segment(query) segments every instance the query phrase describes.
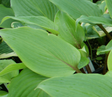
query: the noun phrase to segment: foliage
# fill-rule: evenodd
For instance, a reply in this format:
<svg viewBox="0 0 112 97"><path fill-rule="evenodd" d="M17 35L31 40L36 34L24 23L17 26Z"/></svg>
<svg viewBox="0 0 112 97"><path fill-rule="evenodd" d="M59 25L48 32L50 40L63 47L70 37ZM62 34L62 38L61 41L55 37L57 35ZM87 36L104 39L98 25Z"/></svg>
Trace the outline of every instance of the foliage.
<svg viewBox="0 0 112 97"><path fill-rule="evenodd" d="M0 27L4 29L0 29L0 40L1 38L0 47L0 84L5 84L9 92L1 91L0 89L0 97L61 97L110 97L112 94L111 90L112 88L112 80L111 82L112 76L112 61L111 63L112 55L112 40L106 46L104 45L100 46L97 50L97 54L104 54L109 55L107 58L108 68L109 72L105 75L97 74L84 74L79 70L89 64L89 51L87 45L84 43L90 39L100 38L106 35L110 40L112 39L108 31L111 31L112 21L111 16L112 18L112 12L111 8L112 4L112 0L106 0L101 2L93 3L92 0L28 0L10 0L11 8L6 8L10 6L4 6L5 4L0 2L1 13L0 18ZM17 56L23 63L16 63L11 59L6 59L13 56ZM107 13L107 9L109 10L109 14ZM19 73L20 69L22 71Z"/></svg>

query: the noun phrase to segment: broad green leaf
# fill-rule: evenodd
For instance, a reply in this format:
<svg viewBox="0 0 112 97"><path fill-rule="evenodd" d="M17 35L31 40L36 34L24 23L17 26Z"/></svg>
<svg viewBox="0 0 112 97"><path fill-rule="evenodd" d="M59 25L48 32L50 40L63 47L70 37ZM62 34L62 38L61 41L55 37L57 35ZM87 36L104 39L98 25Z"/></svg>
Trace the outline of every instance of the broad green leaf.
<svg viewBox="0 0 112 97"><path fill-rule="evenodd" d="M55 18L55 22L58 26L58 30L57 30L59 33L59 37L60 37L71 44L77 47L77 48L81 48L80 47L85 37L85 34L83 30L79 24L77 30L75 27L75 20L74 20L68 15L60 11L56 14Z"/></svg>
<svg viewBox="0 0 112 97"><path fill-rule="evenodd" d="M104 53L102 54L107 53L112 49L112 39L106 46L104 45L100 46L97 50L97 55Z"/></svg>
<svg viewBox="0 0 112 97"><path fill-rule="evenodd" d="M0 76L0 80L1 78L0 83L2 82L2 83L6 83L6 82L11 80L11 78L17 76L19 72L17 71L19 70L14 70L16 71L13 71L7 74L3 75ZM11 64L15 64L16 63L12 60L0 60L0 72L4 69L9 65ZM4 81L5 82L3 82L3 81Z"/></svg>
<svg viewBox="0 0 112 97"><path fill-rule="evenodd" d="M108 56L108 58L107 62L109 71L111 71L112 69L112 50L111 50Z"/></svg>
<svg viewBox="0 0 112 97"><path fill-rule="evenodd" d="M14 16L13 10L11 8L7 8L1 4L0 5L0 23L3 17L4 18L6 16ZM10 19L8 20L7 20L2 24L0 24L0 27L5 28L10 28L11 27L11 23L15 20Z"/></svg>
<svg viewBox="0 0 112 97"><path fill-rule="evenodd" d="M110 15L112 19L112 7L111 9L112 4L112 0L105 0L106 2L107 7Z"/></svg>
<svg viewBox="0 0 112 97"><path fill-rule="evenodd" d="M17 20L18 20L24 23L33 24L41 27L47 30L52 33L57 34L59 33L56 31L58 29L57 25L55 25L52 21L47 18L43 16L26 16L14 17L8 16L4 18L1 23L2 23L6 20L10 18Z"/></svg>
<svg viewBox="0 0 112 97"><path fill-rule="evenodd" d="M0 97L8 97L8 93L4 91L0 91Z"/></svg>
<svg viewBox="0 0 112 97"><path fill-rule="evenodd" d="M102 12L97 5L88 0L49 0L54 4L58 7L58 8L67 13L73 17L75 19L79 18L81 15L92 16L101 16L102 14Z"/></svg>
<svg viewBox="0 0 112 97"><path fill-rule="evenodd" d="M111 77L97 74L77 74L73 75L65 77L50 78L50 79L43 81L37 86L37 89L42 89L42 90L50 95L52 96L50 97L110 97L112 94L112 79Z"/></svg>
<svg viewBox="0 0 112 97"><path fill-rule="evenodd" d="M58 9L57 8L57 7L50 2L48 1L50 0L31 0L27 1L29 0L23 0L25 1L21 0L17 1L19 0L11 0L11 5L14 11L16 17L17 16L43 16L47 17L52 20L54 20L54 17Z"/></svg>
<svg viewBox="0 0 112 97"><path fill-rule="evenodd" d="M111 77L112 77L112 70L110 71L109 71L104 75Z"/></svg>
<svg viewBox="0 0 112 97"><path fill-rule="evenodd" d="M73 46L63 40L57 36L50 34L49 35L46 31L38 29L34 29L27 27L20 27L22 28L10 29L6 29L0 30L0 34L3 38L6 43L13 49L22 61L26 66L35 72L41 74L45 76L51 77L56 76L61 76L70 75L74 73L74 69L75 71L80 60L80 52Z"/></svg>
<svg viewBox="0 0 112 97"><path fill-rule="evenodd" d="M23 69L27 67L22 63L18 63L16 64L11 64L9 65L0 72L0 76L4 75L5 74L9 73L15 70Z"/></svg>
<svg viewBox="0 0 112 97"><path fill-rule="evenodd" d="M83 16L85 15L82 16L76 20L78 21L76 22L81 22L93 24L102 24L110 26L112 26L112 19L106 18L102 16L103 17L91 16Z"/></svg>
<svg viewBox="0 0 112 97"><path fill-rule="evenodd" d="M45 77L40 75L39 75L35 73L28 69L26 69L22 71L19 76L18 76L12 80L9 86L9 93L8 97L51 97L49 95L40 89L36 89L35 91L36 86L42 81L48 78Z"/></svg>

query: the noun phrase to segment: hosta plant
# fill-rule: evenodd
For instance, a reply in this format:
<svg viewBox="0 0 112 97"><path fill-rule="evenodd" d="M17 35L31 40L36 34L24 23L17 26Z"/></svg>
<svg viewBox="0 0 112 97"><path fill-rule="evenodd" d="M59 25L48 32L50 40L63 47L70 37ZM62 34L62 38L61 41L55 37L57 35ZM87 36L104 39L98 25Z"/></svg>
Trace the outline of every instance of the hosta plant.
<svg viewBox="0 0 112 97"><path fill-rule="evenodd" d="M84 43L90 39L90 35L89 30L93 34L93 38L100 38L105 35L111 40L112 38L108 31L107 27L111 28L112 24L112 7L111 9L112 4L112 0L106 0L101 2L97 4L93 3L92 0L10 0L11 8L7 8L0 3L1 13L0 20L1 22L0 27L4 29L0 29L1 42L0 47L1 45L0 62L0 84L5 84L8 90L8 93L0 90L0 97L111 97L112 95L112 80L111 82L112 76L112 61L111 63L112 54L111 47L112 49L111 41L105 46L98 47L97 54L107 53L107 60L109 72L104 75L98 74L84 74L80 69L84 67L89 64L89 51L87 45ZM11 56L18 56L22 62L20 63L16 63L10 59L4 59ZM105 34L100 34L101 29ZM109 14L104 12L108 9ZM19 74L19 69L21 71ZM97 29L100 28L100 31Z"/></svg>

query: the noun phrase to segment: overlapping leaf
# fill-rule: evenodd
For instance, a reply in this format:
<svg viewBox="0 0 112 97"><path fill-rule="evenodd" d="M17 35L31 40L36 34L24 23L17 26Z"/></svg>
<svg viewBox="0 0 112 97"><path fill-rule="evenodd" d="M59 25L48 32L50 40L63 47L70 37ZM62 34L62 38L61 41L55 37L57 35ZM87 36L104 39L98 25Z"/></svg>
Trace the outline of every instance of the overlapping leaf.
<svg viewBox="0 0 112 97"><path fill-rule="evenodd" d="M56 14L55 18L55 22L58 26L59 37L60 37L71 44L77 47L78 48L82 48L80 47L85 37L85 35L84 31L79 24L76 30L75 25L75 20L74 20L68 15L60 11Z"/></svg>
<svg viewBox="0 0 112 97"><path fill-rule="evenodd" d="M17 71L19 70L15 70L15 71L8 72L8 74L2 75L0 75L0 83L8 83L11 79L13 77L17 76L19 72ZM0 72L4 69L11 64L12 64L16 63L12 60L0 60Z"/></svg>
<svg viewBox="0 0 112 97"><path fill-rule="evenodd" d="M26 68L26 66L22 63L18 63L16 64L11 64L7 66L7 67L0 71L0 76L4 75L5 74L9 73L13 71Z"/></svg>
<svg viewBox="0 0 112 97"><path fill-rule="evenodd" d="M107 53L112 49L112 39L106 46L104 45L100 46L97 50L97 53L98 55L104 53L102 54Z"/></svg>
<svg viewBox="0 0 112 97"><path fill-rule="evenodd" d="M73 17L75 19L79 18L81 15L92 16L101 16L102 14L102 12L97 5L88 0L49 0L54 4L58 7L58 8L67 13Z"/></svg>
<svg viewBox="0 0 112 97"><path fill-rule="evenodd" d="M111 89L112 91L112 87L111 83L112 85L111 77L97 74L87 74L89 75L81 74L75 74L77 75L73 75L65 77L52 78L44 81L40 83L37 87L37 89L42 89L42 90L50 95L52 96L50 97L110 97L112 94Z"/></svg>
<svg viewBox="0 0 112 97"><path fill-rule="evenodd" d="M8 97L8 93L4 91L0 91L0 97Z"/></svg>
<svg viewBox="0 0 112 97"><path fill-rule="evenodd" d="M17 56L9 46L3 41L0 45L0 58L8 58L13 56Z"/></svg>
<svg viewBox="0 0 112 97"><path fill-rule="evenodd" d="M76 22L82 22L94 24L104 24L110 26L112 26L112 19L106 18L102 16L103 17L91 16L87 17L89 16L83 16L85 15L82 16L76 20L78 21Z"/></svg>
<svg viewBox="0 0 112 97"><path fill-rule="evenodd" d="M3 17L4 18L6 16L14 16L13 10L10 8L8 8L4 7L1 3L0 6L0 23ZM15 20L10 19L6 21L1 25L0 26L1 27L6 28L10 28L11 27L11 23Z"/></svg>
<svg viewBox="0 0 112 97"><path fill-rule="evenodd" d="M112 0L105 0L106 2L107 7L109 11L109 13L112 19L112 6L111 8L112 4Z"/></svg>
<svg viewBox="0 0 112 97"><path fill-rule="evenodd" d="M52 33L57 34L59 33L55 30L59 29L57 28L57 24L56 26L52 21L47 18L43 16L26 16L14 17L8 16L4 18L3 18L2 22L0 23L2 23L6 20L10 18L21 21L21 22L29 24L33 24L41 27L47 30Z"/></svg>
<svg viewBox="0 0 112 97"><path fill-rule="evenodd" d="M11 5L14 11L16 17L17 16L43 16L47 17L52 20L54 20L54 17L58 9L57 8L57 7L50 2L48 1L50 0L18 0L20 1L16 0L11 0Z"/></svg>
<svg viewBox="0 0 112 97"><path fill-rule="evenodd" d="M26 69L22 71L19 76L18 76L12 80L10 85L9 86L9 93L8 97L51 97L49 95L40 89L36 89L35 91L36 86L42 81L48 78L45 77L40 75L39 75L33 72L28 69Z"/></svg>
<svg viewBox="0 0 112 97"><path fill-rule="evenodd" d="M27 27L20 27L22 28L10 29L4 29L0 31L0 34L6 42L17 54L25 65L29 68L35 72L36 72L43 75L51 77L54 76L60 76L69 75L73 74L74 70L76 70L78 64L80 60L80 52L74 47L58 37L54 35L50 34L49 34L43 30L29 28Z"/></svg>

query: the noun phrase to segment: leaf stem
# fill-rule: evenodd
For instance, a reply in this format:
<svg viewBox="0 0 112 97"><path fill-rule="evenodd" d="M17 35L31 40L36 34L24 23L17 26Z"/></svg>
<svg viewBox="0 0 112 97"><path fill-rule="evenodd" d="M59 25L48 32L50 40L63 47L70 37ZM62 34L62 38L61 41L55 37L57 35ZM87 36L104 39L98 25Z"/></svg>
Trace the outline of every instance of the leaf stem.
<svg viewBox="0 0 112 97"><path fill-rule="evenodd" d="M103 26L102 24L97 24L103 31L107 36L111 41L112 37L111 36Z"/></svg>
<svg viewBox="0 0 112 97"><path fill-rule="evenodd" d="M79 73L83 73L77 68L79 67L75 67L76 72Z"/></svg>
<svg viewBox="0 0 112 97"><path fill-rule="evenodd" d="M107 59L109 54L106 54L104 62L104 66L103 73L104 75L106 73L107 63Z"/></svg>

